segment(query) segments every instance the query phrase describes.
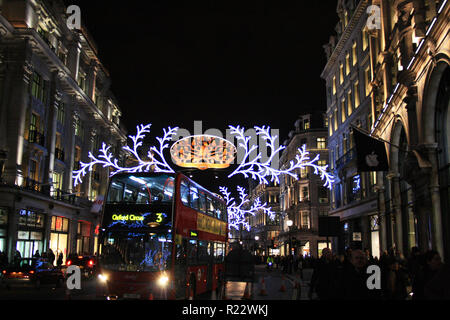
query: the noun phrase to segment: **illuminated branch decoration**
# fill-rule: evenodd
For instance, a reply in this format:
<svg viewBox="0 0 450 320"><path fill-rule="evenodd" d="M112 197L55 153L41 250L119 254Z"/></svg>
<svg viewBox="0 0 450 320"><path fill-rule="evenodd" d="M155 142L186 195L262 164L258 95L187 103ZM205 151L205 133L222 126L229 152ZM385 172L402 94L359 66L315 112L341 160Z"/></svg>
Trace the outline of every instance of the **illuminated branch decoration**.
<svg viewBox="0 0 450 320"><path fill-rule="evenodd" d="M91 160L91 162L87 163L80 162L80 169L73 172L74 186L82 182L82 178L90 171L92 171L95 165L102 165L104 168L108 167L112 169L111 176L123 172L128 172L130 173L154 171L155 172L174 173L174 171L167 163L163 154L164 150L168 148L168 143L179 128L172 128L164 129L164 134L163 138L157 137L159 143L159 147L152 146L149 150L147 154L150 161L144 161L139 155L138 150L142 145L145 134L150 132L151 124L137 126L137 134L134 136L129 136L133 143L133 147L125 146L121 148L130 153L139 164L133 167L121 167L117 158L114 158L113 154L109 151L111 147L103 143L99 154L96 158L90 151L88 156Z"/></svg>
<svg viewBox="0 0 450 320"><path fill-rule="evenodd" d="M275 155L279 154L286 146L276 147L277 136L271 136L270 131L270 127L255 127L257 136L261 136L265 142L270 151L270 155L266 162L261 162L262 156L260 151L252 161L249 156L258 148L255 144L249 149L249 142L251 137L244 135L244 128L229 126L233 135L235 135L240 147L244 148L245 154L241 164L227 177L231 177L237 174L242 174L246 178L250 177L260 183L269 184L268 178L272 182L280 183L279 179L280 175L285 174L298 179L296 171L311 166L314 170L314 174L319 174L321 179L325 181L325 186L331 189L335 178L327 171L328 165L322 166L317 165L320 157L318 153L315 158L311 160L305 146L298 148L298 153L294 161L290 161L288 169L278 169L272 168L272 161Z"/></svg>
<svg viewBox="0 0 450 320"><path fill-rule="evenodd" d="M248 208L249 199L245 189L239 186L237 188L239 195L240 201L238 205L234 198L231 194L226 187L219 187L220 192L224 195L224 198L227 204L228 217L228 221L229 229L233 228L239 230L240 225L241 225L250 232L250 226L246 218L250 215L255 216L256 213L261 211L266 214L271 220L275 220L275 214L270 207L267 206L267 203L262 204L259 198L256 199L252 205Z"/></svg>

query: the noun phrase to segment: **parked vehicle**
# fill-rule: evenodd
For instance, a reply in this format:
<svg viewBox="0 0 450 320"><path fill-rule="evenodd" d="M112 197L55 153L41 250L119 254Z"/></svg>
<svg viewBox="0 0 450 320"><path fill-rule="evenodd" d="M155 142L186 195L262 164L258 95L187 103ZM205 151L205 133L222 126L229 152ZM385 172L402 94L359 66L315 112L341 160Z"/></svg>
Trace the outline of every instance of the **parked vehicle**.
<svg viewBox="0 0 450 320"><path fill-rule="evenodd" d="M57 287L61 287L64 282L64 274L60 268L54 266L45 260L38 258L23 258L3 269L2 270L1 283L2 287L6 287L8 289L18 286L33 286L38 289L40 288L42 284L53 284Z"/></svg>
<svg viewBox="0 0 450 320"><path fill-rule="evenodd" d="M96 271L97 261L97 257L88 255L78 255L73 254L69 255L66 261L66 266L68 267L72 265L75 265L80 267L82 275L87 276L85 277L90 278L94 276Z"/></svg>

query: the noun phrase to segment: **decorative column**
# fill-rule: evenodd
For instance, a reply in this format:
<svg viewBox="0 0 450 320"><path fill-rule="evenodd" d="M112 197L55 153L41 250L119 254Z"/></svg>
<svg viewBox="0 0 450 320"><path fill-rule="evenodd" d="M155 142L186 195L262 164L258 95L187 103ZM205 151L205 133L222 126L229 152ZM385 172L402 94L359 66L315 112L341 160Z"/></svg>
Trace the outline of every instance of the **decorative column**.
<svg viewBox="0 0 450 320"><path fill-rule="evenodd" d="M61 103L62 95L58 88L58 74L54 72L52 82L51 96L49 108L49 124L47 130L47 137L48 135L47 144L48 155L45 165L44 185L48 186L50 191L53 191L53 177L55 157L56 134L57 126L57 121L58 111Z"/></svg>
<svg viewBox="0 0 450 320"><path fill-rule="evenodd" d="M32 74L31 55L31 47L26 39L21 45L10 50L17 50L18 59L14 61L9 61L12 65L12 69L8 83L8 89L4 91L9 93L8 97L5 97L5 101L8 119L6 129L8 133L8 150L9 156L5 164L5 171L3 177L5 182L12 185L21 185L24 177L22 164L23 160L25 123L29 98L29 86Z"/></svg>
<svg viewBox="0 0 450 320"><path fill-rule="evenodd" d="M387 176L391 183L391 188L392 192L391 197L391 205L392 211L395 215L392 215L393 221L393 236L392 240L398 250L403 250L403 236L402 223L401 200L399 174L397 173L389 173Z"/></svg>
<svg viewBox="0 0 450 320"><path fill-rule="evenodd" d="M88 83L89 87L88 95L95 104L96 85L96 81L97 75L99 68L98 63L94 60L93 59L89 67L87 78Z"/></svg>
<svg viewBox="0 0 450 320"><path fill-rule="evenodd" d="M95 154L94 145L95 147L95 140L97 135L97 131L95 127L93 127L89 130L88 143L89 145L88 152ZM89 172L87 176L85 191L87 198L89 198L91 194L93 177L93 172Z"/></svg>
<svg viewBox="0 0 450 320"><path fill-rule="evenodd" d="M444 257L444 241L442 225L442 219L441 200L440 196L439 175L438 154L437 156L438 148L438 144L432 144L424 146L430 162L432 166L429 175L429 188L431 199L431 209L432 231L432 247L439 253L442 258Z"/></svg>
<svg viewBox="0 0 450 320"><path fill-rule="evenodd" d="M72 177L74 168L75 150L75 131L77 123L79 120L79 115L78 111L74 110L73 111L71 117L70 128L71 132L70 137L69 159L68 170L69 174L68 179L68 189L71 194L73 191L73 181ZM76 99L74 99L74 103L76 103Z"/></svg>
<svg viewBox="0 0 450 320"><path fill-rule="evenodd" d="M80 58L81 48L82 48L79 35L75 34L77 33L72 33L73 37L72 41L69 44L67 60L67 65L71 73L74 80L77 81L78 79L78 75Z"/></svg>

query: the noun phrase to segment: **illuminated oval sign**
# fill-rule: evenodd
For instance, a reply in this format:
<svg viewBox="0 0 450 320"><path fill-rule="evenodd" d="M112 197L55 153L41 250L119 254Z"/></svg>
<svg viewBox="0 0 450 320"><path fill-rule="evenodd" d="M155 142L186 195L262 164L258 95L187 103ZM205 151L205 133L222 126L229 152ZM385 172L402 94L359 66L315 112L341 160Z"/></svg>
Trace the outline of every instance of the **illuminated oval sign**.
<svg viewBox="0 0 450 320"><path fill-rule="evenodd" d="M177 166L188 168L196 168L202 170L211 169L209 168L220 169L227 168L234 161L237 150L233 144L227 140L216 136L206 135L196 135L183 138L173 144L170 150L172 160Z"/></svg>

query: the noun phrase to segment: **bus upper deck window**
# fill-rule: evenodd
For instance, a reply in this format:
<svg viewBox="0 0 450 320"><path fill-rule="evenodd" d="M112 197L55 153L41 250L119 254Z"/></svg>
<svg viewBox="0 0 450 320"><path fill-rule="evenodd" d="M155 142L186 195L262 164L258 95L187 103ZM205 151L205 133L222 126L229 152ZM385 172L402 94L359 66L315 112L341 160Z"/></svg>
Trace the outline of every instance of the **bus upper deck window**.
<svg viewBox="0 0 450 320"><path fill-rule="evenodd" d="M180 193L181 199L183 204L187 206L189 205L189 187L188 183L184 180L181 182Z"/></svg>

